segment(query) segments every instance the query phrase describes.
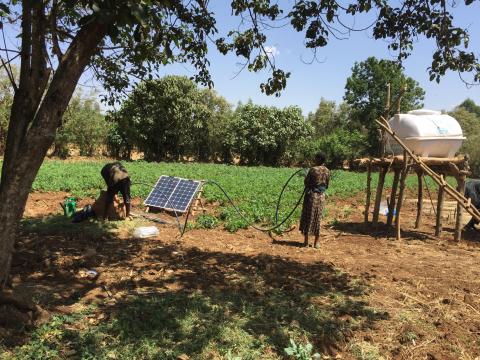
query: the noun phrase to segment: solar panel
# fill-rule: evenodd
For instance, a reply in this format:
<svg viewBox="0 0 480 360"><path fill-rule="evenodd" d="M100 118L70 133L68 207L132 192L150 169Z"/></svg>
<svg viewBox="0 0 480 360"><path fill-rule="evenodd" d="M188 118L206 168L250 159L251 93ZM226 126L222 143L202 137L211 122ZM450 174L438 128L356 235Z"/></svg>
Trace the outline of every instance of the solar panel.
<svg viewBox="0 0 480 360"><path fill-rule="evenodd" d="M188 207L200 188L201 182L193 180L161 175L156 184L148 196L144 203L147 206L166 209L167 210L174 210L179 212L183 212L187 211Z"/></svg>

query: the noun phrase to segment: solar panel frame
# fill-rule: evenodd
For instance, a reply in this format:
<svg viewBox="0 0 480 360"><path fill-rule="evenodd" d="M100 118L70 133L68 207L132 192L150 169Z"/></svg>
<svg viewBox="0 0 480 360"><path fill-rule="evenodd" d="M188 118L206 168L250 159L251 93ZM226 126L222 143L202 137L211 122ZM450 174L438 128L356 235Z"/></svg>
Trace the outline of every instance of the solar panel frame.
<svg viewBox="0 0 480 360"><path fill-rule="evenodd" d="M203 182L201 181L163 175L162 174L144 202L144 205L163 209L168 211L185 212L188 210L193 200L198 193ZM171 180L174 184L173 189L170 184L171 191L166 191L159 186L166 180ZM156 193L164 194L164 196L158 195ZM152 199L155 201L150 201Z"/></svg>

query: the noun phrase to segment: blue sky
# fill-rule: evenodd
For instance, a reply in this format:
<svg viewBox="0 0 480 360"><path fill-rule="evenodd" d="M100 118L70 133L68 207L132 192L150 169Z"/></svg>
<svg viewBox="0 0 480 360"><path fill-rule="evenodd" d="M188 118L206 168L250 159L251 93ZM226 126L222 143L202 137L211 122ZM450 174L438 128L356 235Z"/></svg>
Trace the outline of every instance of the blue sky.
<svg viewBox="0 0 480 360"><path fill-rule="evenodd" d="M291 27L286 27L267 31L269 38L267 45L276 49L275 61L278 67L292 73L286 89L279 98L262 94L259 88L260 83L268 78L268 72L253 74L245 70L238 75L239 59L232 55L223 56L212 47L209 56L211 63L211 71L216 91L233 104L251 99L256 103L282 107L296 104L301 107L305 115L316 108L321 97L338 102L342 101L346 79L350 74L353 64L370 56L395 60L395 54L389 51L385 42L372 40L369 31L354 33L346 40L331 40L328 46L318 51L318 58L323 61L306 64L301 60L309 61L312 57L312 52L303 46L303 35L294 31ZM416 42L413 54L404 64L406 74L419 82L426 91L425 108L450 110L468 97L480 103L480 86L468 88L460 79L457 73L448 73L439 84L429 81L427 70L435 47L433 41L421 38ZM467 8L461 3L454 10L455 24L468 28L471 36L470 49L480 55L480 4L476 2ZM221 0L212 0L211 4L217 18L217 24L221 34L238 26L239 19L230 15L229 1ZM176 74L191 76L193 72L191 67L181 64L164 67L159 75ZM358 17L355 24L359 27L368 23L368 19ZM83 81L88 84L86 80L89 77L87 73ZM291 4L291 1L285 0L284 3Z"/></svg>

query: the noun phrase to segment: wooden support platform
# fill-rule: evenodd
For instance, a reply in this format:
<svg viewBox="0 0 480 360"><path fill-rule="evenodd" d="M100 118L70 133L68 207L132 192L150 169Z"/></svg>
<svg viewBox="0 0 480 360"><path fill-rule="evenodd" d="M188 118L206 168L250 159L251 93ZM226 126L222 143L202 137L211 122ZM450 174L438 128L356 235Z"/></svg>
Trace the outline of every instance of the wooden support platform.
<svg viewBox="0 0 480 360"><path fill-rule="evenodd" d="M396 212L395 223L396 238L401 239L401 211L405 189L404 183L408 172L416 172L418 184L417 213L415 225L416 230L421 227L424 198L424 176L430 176L438 185L438 196L434 210L436 214L435 236L440 237L442 233L445 198L449 197L456 201L455 220L455 230L454 239L458 242L461 238L463 222L463 212L467 211L471 216L480 217L480 212L470 204L464 196L466 178L469 174L468 156L459 156L452 158L431 158L419 157L412 153L388 127L379 121L385 131L392 136L404 149L404 155L399 155L381 158L364 158L355 160L353 165L359 168L364 168L368 169L367 186L367 197L365 207L365 222L368 222L371 198L371 173L375 170L379 171L379 180L377 186L374 203L372 225L377 226L379 219L379 211L381 202L384 196L385 179L388 172L392 171L394 175L391 194L388 200L387 226L391 226L394 218L394 208ZM445 179L450 176L456 178L457 187L452 187Z"/></svg>
<svg viewBox="0 0 480 360"><path fill-rule="evenodd" d="M461 171L465 169L465 167L468 163L468 160L463 156L452 158L433 158L417 157L418 160L429 167L437 173L441 173L447 176L452 176L456 177L460 175ZM397 156L382 158L363 158L354 160L353 165L359 168L366 168L369 166L374 170L387 166L393 169L401 169L404 162L402 154ZM414 163L413 162L412 167L415 171L420 171L424 172L421 165Z"/></svg>
<svg viewBox="0 0 480 360"><path fill-rule="evenodd" d="M415 226L415 229L419 229L421 225L422 221L423 207L423 170L419 169L418 168L416 172L417 174L417 178L418 180L417 185L418 189L417 208L417 214Z"/></svg>
<svg viewBox="0 0 480 360"><path fill-rule="evenodd" d="M380 170L379 182L377 187L373 217L373 225L378 224L379 210L384 188L386 174L390 169L395 172L392 194L389 200L389 212L387 220L388 225L391 225L393 217L393 209L395 209L395 197L399 180L400 182L400 193L396 202L396 227L397 239L400 239L401 213L404 191L404 182L407 174L411 169L417 173L418 181L417 217L415 227L420 228L422 220L423 198L423 179L427 175L439 185L439 196L437 201L435 234L439 237L442 233L443 209L443 204L447 195L457 202L455 232L454 240L459 241L461 237L463 221L463 211L467 212L476 219L480 221L480 211L473 206L469 200L465 198L464 193L466 179L469 173L468 157L443 158L419 157L412 152L393 131L387 121L382 117L377 122L381 129L395 140L404 150L404 156L400 155L380 158L365 158L354 160L354 166L361 168L365 167L369 170L365 214L365 221L368 221L368 214L370 206L370 185L371 173L375 168ZM456 178L457 186L453 187L445 180L448 175Z"/></svg>

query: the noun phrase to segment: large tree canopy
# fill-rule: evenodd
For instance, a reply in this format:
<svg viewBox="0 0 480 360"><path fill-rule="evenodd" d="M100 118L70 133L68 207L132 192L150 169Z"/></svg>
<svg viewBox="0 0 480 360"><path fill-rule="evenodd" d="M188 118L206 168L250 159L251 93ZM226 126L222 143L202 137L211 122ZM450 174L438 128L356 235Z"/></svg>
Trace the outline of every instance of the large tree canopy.
<svg viewBox="0 0 480 360"><path fill-rule="evenodd" d="M305 47L314 50L326 46L332 38L345 38L349 32L364 30L355 27L353 19L364 17L364 23L370 21L369 26L365 26L374 38L386 41L390 49L396 52L400 61L406 58L412 51L419 36L434 39L436 47L429 70L432 79L440 80L447 70L473 73L473 81L480 81L480 65L474 52L468 51L469 37L468 30L455 25L452 14L453 8L462 5L439 0L405 0L398 4L380 0L358 0L349 2L296 0L292 6L282 6L272 0L233 0L230 4L234 21L231 30L224 36L217 31L215 16L209 9L209 0L168 0L115 1L109 0L60 0L26 1L15 0L0 2L0 14L5 25L22 21L24 10L32 15L27 21L39 36L32 42L45 43L43 55L60 60L68 47L81 31L85 32L97 27L100 45L89 58L89 63L107 90L121 90L130 85L132 79L145 77L166 64L180 61L192 63L198 71L193 78L205 84L212 85L208 68L207 43L210 39L222 53L231 52L244 59L246 67L253 72L270 67L273 75L260 87L268 94L278 94L285 86L289 74L277 68L264 47L268 39L268 31L273 26L289 24L294 30L305 33ZM477 0L464 0L462 6L469 6ZM18 49L11 49L11 55L18 54Z"/></svg>
<svg viewBox="0 0 480 360"><path fill-rule="evenodd" d="M215 15L209 9L209 0L3 0L0 4L1 35L8 31L12 39L18 39L18 44L2 41L0 64L8 71L14 92L0 185L0 286L6 281L14 242L14 232L21 217L31 185L48 149L52 144L63 115L81 75L89 68L112 96L111 101L134 81L150 76L163 65L176 61L192 63L197 70L194 80L212 86L208 65L208 42L212 41L223 54L231 52L244 59L245 66L253 72L268 68L272 74L260 88L267 94L278 94L285 86L289 74L277 68L265 50L267 30L285 23L304 33L306 46L314 50L326 46L330 39L355 30L348 26L352 17L359 14L374 18L371 29L374 38L386 40L392 50L398 51L399 60L403 60L410 52L415 39L420 36L434 39L437 46L430 69L431 79L438 79L448 70L472 73L475 81L480 80L480 66L474 53L467 50L469 38L467 30L455 25L450 11L457 3L451 4L443 0L405 0L400 3L381 0L352 0L351 4L344 5L334 1L314 1L298 0L283 9L274 0L232 0L232 30L222 37L216 29ZM15 79L9 66L20 59L19 81ZM463 4L468 7L474 0L465 0Z"/></svg>
<svg viewBox="0 0 480 360"><path fill-rule="evenodd" d="M397 110L404 112L421 107L425 92L416 81L404 74L402 69L396 62L388 60L379 60L373 57L371 57L364 61L353 65L351 76L347 80L345 88L346 92L344 98L346 102L351 106L351 115L353 123L362 126L368 131L369 137L370 150L372 153L378 150L379 138L375 121L379 116L383 115L387 117ZM387 84L390 84L392 96L392 102L390 113L386 113L387 93Z"/></svg>
<svg viewBox="0 0 480 360"><path fill-rule="evenodd" d="M161 79L142 82L130 95L118 112L112 114L112 117L118 125L123 137L128 143L144 153L146 160L158 161L167 160L181 160L185 157L190 157L196 160L206 161L222 152L218 126L226 126L232 111L227 101L209 89L199 89L193 81L183 76L168 76Z"/></svg>

